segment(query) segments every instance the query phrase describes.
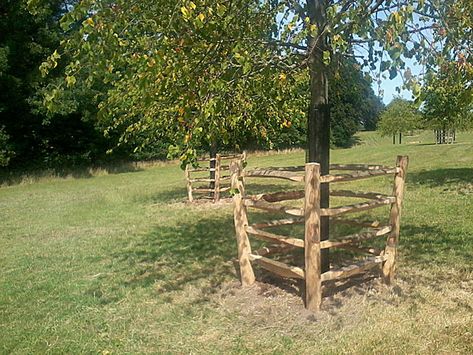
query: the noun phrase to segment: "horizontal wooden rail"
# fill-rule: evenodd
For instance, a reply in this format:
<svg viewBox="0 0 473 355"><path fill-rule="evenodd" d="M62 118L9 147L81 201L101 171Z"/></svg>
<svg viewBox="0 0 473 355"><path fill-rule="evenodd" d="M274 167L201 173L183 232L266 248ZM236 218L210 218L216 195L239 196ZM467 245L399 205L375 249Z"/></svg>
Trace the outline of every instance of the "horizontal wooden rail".
<svg viewBox="0 0 473 355"><path fill-rule="evenodd" d="M304 279L305 275L304 274L304 270L298 267L288 265L278 261L263 257L263 256L253 254L249 254L249 259L255 262L259 265L267 270L272 272L282 277L289 278L293 278Z"/></svg>
<svg viewBox="0 0 473 355"><path fill-rule="evenodd" d="M279 212L288 214L294 216L304 216L304 212L303 208L299 208L281 205L264 201L254 201L250 199L244 199L244 206L251 207L268 211L273 212Z"/></svg>
<svg viewBox="0 0 473 355"><path fill-rule="evenodd" d="M228 187L223 187L218 190L221 192L225 192L231 190L231 186L226 186Z"/></svg>
<svg viewBox="0 0 473 355"><path fill-rule="evenodd" d="M363 171L359 171L349 174L339 174L333 175L333 174L321 176L321 183L342 182L351 181L356 180L379 176L383 175L392 174L399 172L399 168L393 168L391 169L383 169Z"/></svg>
<svg viewBox="0 0 473 355"><path fill-rule="evenodd" d="M262 194L249 196L246 197L254 201L258 201L263 200L267 202L278 202L288 200L295 200L299 199L304 198L305 195L304 190L299 190L295 191L288 191Z"/></svg>
<svg viewBox="0 0 473 355"><path fill-rule="evenodd" d="M261 229L273 227L288 225L300 224L304 224L305 222L304 218L286 218L288 219L271 220L271 221L252 224L251 227L258 229Z"/></svg>
<svg viewBox="0 0 473 355"><path fill-rule="evenodd" d="M195 159L198 161L215 161L216 159L217 158L204 157L202 158Z"/></svg>
<svg viewBox="0 0 473 355"><path fill-rule="evenodd" d="M293 172L305 172L305 165L301 165L303 166L297 166L279 167L272 167L264 168L264 170L278 171ZM256 170L258 170L257 168Z"/></svg>
<svg viewBox="0 0 473 355"><path fill-rule="evenodd" d="M194 179L189 179L190 182L214 182L215 180L216 179L204 178L192 178Z"/></svg>
<svg viewBox="0 0 473 355"><path fill-rule="evenodd" d="M254 169L256 170L251 170L244 173L244 177L248 177L269 178L276 178L293 181L297 182L301 182L304 181L304 175L295 175L293 172L289 171L285 171L262 169Z"/></svg>
<svg viewBox="0 0 473 355"><path fill-rule="evenodd" d="M240 154L235 154L233 155L220 155L220 159L222 160L226 160L238 158L240 158L243 156ZM216 158L204 157L200 157L202 158L198 158L197 161L209 161L216 160Z"/></svg>
<svg viewBox="0 0 473 355"><path fill-rule="evenodd" d="M222 155L219 157L223 160L233 159L238 158L242 158L242 154L232 154L228 155Z"/></svg>
<svg viewBox="0 0 473 355"><path fill-rule="evenodd" d="M343 206L332 208L325 208L321 209L321 216L335 216L343 214L350 213L358 212L375 208L391 204L395 202L395 197L385 197L387 198L378 199L367 202L360 203Z"/></svg>
<svg viewBox="0 0 473 355"><path fill-rule="evenodd" d="M349 191L351 190L333 190L331 191L330 192L330 196L345 197L363 198L374 199L378 199L390 197L388 195L375 192Z"/></svg>
<svg viewBox="0 0 473 355"><path fill-rule="evenodd" d="M372 257L352 265L329 271L321 274L322 281L326 281L347 278L352 276L358 274L362 273L376 266L381 264L385 260L385 256L375 256L377 257Z"/></svg>
<svg viewBox="0 0 473 355"><path fill-rule="evenodd" d="M346 245L350 245L359 243L376 237L383 236L387 234L392 230L391 226L385 226L380 228L347 236L343 237L342 239L330 240L320 241L320 248L322 249L326 248L341 247Z"/></svg>
<svg viewBox="0 0 473 355"><path fill-rule="evenodd" d="M381 165L361 164L330 164L330 170L351 170L366 171L373 170L390 169L394 169L394 167L392 167Z"/></svg>
<svg viewBox="0 0 473 355"><path fill-rule="evenodd" d="M372 254L370 255L378 256L381 254L382 250L378 248L372 247L361 247L350 245L343 245L345 246L340 246L340 248L356 252L361 253Z"/></svg>
<svg viewBox="0 0 473 355"><path fill-rule="evenodd" d="M201 167L197 168L191 168L187 170L190 172L202 172L206 171L206 172L210 171L214 171L216 169L210 169L207 167Z"/></svg>
<svg viewBox="0 0 473 355"><path fill-rule="evenodd" d="M216 191L214 189L204 188L192 188L192 191L195 192L212 192Z"/></svg>
<svg viewBox="0 0 473 355"><path fill-rule="evenodd" d="M261 239L275 243L290 245L296 247L304 248L304 240L296 238L289 237L276 234L257 229L249 226L246 227L246 232L255 236Z"/></svg>
<svg viewBox="0 0 473 355"><path fill-rule="evenodd" d="M288 252L295 249L294 248L294 247L290 245L280 244L282 245L272 245L263 247L253 252L255 254L261 256L265 256L275 254Z"/></svg>
<svg viewBox="0 0 473 355"><path fill-rule="evenodd" d="M333 217L330 219L330 223L337 224L342 224L354 226L358 227L375 228L379 227L379 226L381 222L376 220L372 222L368 221L364 221L357 219L348 219L341 217Z"/></svg>

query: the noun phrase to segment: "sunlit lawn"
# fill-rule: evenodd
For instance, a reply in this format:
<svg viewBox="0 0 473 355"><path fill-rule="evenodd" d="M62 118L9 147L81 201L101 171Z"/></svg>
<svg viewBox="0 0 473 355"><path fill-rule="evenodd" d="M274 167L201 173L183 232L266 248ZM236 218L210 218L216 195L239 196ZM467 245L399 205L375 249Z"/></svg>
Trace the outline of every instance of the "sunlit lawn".
<svg viewBox="0 0 473 355"><path fill-rule="evenodd" d="M376 282L360 293L347 290L324 301L323 311L316 317L306 314L298 295L274 297L255 291L253 297L238 297L240 290L234 285L237 278L232 260L236 257L231 204L222 204L217 207L185 204L184 176L177 164L167 164L112 174L103 173L82 178L46 178L0 188L0 353L52 353L414 353L473 353L473 134L459 134L457 144L434 146L432 133L427 133L407 138L401 147L373 133L360 134L361 144L351 149L332 151L332 162L343 163L379 163L392 165L397 154L409 154L410 162L401 231L402 236L397 285L389 289ZM305 160L302 150L282 154L249 156L249 166L280 166L301 164ZM356 183L358 187L370 190L390 189L391 180L382 178ZM290 300L290 307L280 300Z"/></svg>

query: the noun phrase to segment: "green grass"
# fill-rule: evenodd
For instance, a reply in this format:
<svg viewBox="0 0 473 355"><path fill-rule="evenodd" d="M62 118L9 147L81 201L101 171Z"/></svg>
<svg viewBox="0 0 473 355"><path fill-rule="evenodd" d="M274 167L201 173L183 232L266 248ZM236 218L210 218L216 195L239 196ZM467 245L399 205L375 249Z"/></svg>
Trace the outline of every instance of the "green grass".
<svg viewBox="0 0 473 355"><path fill-rule="evenodd" d="M404 138L404 145L392 145L389 138L382 138L372 133L362 133L360 145L350 149L332 151L332 161L342 163L362 162L392 164L397 154L409 154L410 162L401 230L402 236L397 284L390 289L375 281L341 290L324 298L323 312L315 316L305 313L300 297L274 287L267 292L261 285L247 291L238 289L233 261L236 255L231 206L190 206L183 201L186 195L182 171L174 164L137 168L121 173L83 174L84 177L24 179L21 184L0 187L0 353L276 353L473 353L473 134L459 134L457 144L438 146L429 143L433 140L430 133ZM249 156L249 166L284 166L304 163L304 152L296 151L282 154ZM389 189L390 179L377 178L349 185L372 190ZM272 185L259 185L253 189L272 189Z"/></svg>

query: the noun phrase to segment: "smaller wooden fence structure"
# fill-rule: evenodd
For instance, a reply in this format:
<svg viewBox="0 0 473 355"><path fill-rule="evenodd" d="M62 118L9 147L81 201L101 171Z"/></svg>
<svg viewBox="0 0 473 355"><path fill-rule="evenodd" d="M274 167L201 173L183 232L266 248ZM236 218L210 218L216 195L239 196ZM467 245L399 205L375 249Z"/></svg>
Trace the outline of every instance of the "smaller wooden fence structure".
<svg viewBox="0 0 473 355"><path fill-rule="evenodd" d="M434 130L435 140L436 138L436 144L453 144L456 140L456 134L455 130L449 130L442 129L438 130Z"/></svg>
<svg viewBox="0 0 473 355"><path fill-rule="evenodd" d="M239 161L240 166L244 166L246 161L246 151L241 154L233 154L225 155L217 154L215 158L202 158L198 159L198 162L209 162L209 167L193 167L190 165L186 165L185 174L187 186L187 193L189 202L193 202L195 198L195 194L199 194L199 197L212 199L214 202L218 202L221 197L221 193L230 191L231 187L231 175L225 173L230 171L230 165L232 161Z"/></svg>
<svg viewBox="0 0 473 355"><path fill-rule="evenodd" d="M386 283L390 283L394 276L397 248L399 239L401 206L408 162L408 156L398 156L395 168L377 165L330 165L331 171L351 171L347 173L321 175L319 163L309 163L301 167L258 169L246 172L236 161L232 166L232 187L239 192L234 195L234 215L241 280L243 285L251 285L255 280L252 263L256 263L269 271L282 277L301 279L305 280L305 304L308 309L314 311L319 310L322 298L322 283L331 280L344 279L380 266ZM389 174L395 175L392 196L373 192L360 192L344 190L330 190L330 196L360 198L365 202L329 208L320 208L320 185L368 178ZM304 189L247 196L245 192L245 180L252 177L284 179L291 181L304 183ZM331 269L326 272L321 272L321 250L327 248L342 248L370 255L364 259L339 269ZM363 228L359 233L321 241L320 236L320 221L323 216L329 217L332 223L340 223ZM349 213L364 211L390 204L389 224L385 225L340 217ZM267 256L286 252L295 248L304 248L304 268L286 264ZM270 220L262 223L249 224L247 208L254 208L275 213L285 213L287 218ZM299 224L305 225L305 239L277 234L267 231L273 227L284 226ZM361 243L382 236L388 236L384 250L360 246ZM273 244L253 252L250 245L249 235ZM281 204L280 201L304 199L304 208L293 207Z"/></svg>

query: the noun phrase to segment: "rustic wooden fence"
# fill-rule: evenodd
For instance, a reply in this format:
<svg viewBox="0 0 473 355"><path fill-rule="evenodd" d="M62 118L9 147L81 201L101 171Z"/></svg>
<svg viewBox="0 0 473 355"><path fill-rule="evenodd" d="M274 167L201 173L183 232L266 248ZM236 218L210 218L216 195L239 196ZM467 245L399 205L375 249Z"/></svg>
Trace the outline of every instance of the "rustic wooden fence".
<svg viewBox="0 0 473 355"><path fill-rule="evenodd" d="M456 140L456 134L455 130L448 130L443 129L439 130L434 130L435 140L436 138L436 144L453 144Z"/></svg>
<svg viewBox="0 0 473 355"><path fill-rule="evenodd" d="M240 154L223 155L217 154L215 158L204 158L198 159L198 162L208 162L208 167L193 167L190 165L186 165L185 174L187 186L187 193L189 202L193 202L197 196L194 195L198 194L200 198L205 198L213 200L215 202L219 201L222 193L230 191L231 175L228 173L224 174L230 170L230 165L232 161L238 161L240 166L244 166L246 161L246 153L244 152Z"/></svg>
<svg viewBox="0 0 473 355"><path fill-rule="evenodd" d="M238 249L238 256L242 285L251 285L255 280L252 263L256 263L265 269L282 277L301 279L305 280L305 306L312 311L319 310L322 298L322 282L341 279L365 272L377 266L381 268L385 282L390 283L394 276L397 248L399 238L401 207L408 161L408 156L398 156L395 168L378 165L330 165L331 171L348 172L321 176L319 163L309 163L301 167L259 169L248 171L238 162L232 163L232 188L239 192L234 195L234 219ZM373 192L362 192L343 190L331 190L331 196L366 199L364 202L329 208L320 208L320 184L358 180L388 174L394 175L394 184L392 196ZM281 179L304 183L304 189L290 191L252 195L245 195L245 180L252 177ZM326 248L342 248L370 255L362 260L345 267L322 272L321 267L321 250ZM320 218L327 215L333 223L339 223L364 228L359 233L320 241ZM389 221L386 225L381 225L377 222L364 222L357 219L347 219L339 216L367 210L387 205L391 205ZM287 253L295 248L304 248L304 268L293 266L267 257L273 254ZM273 220L249 225L247 209L252 208L271 212L288 214L287 218ZM276 234L268 231L273 227L284 226L299 224L305 225L304 239ZM382 236L387 236L386 246L382 249L370 247L361 247L361 243ZM253 252L250 245L249 235L273 244ZM287 206L278 202L303 199L304 208Z"/></svg>

